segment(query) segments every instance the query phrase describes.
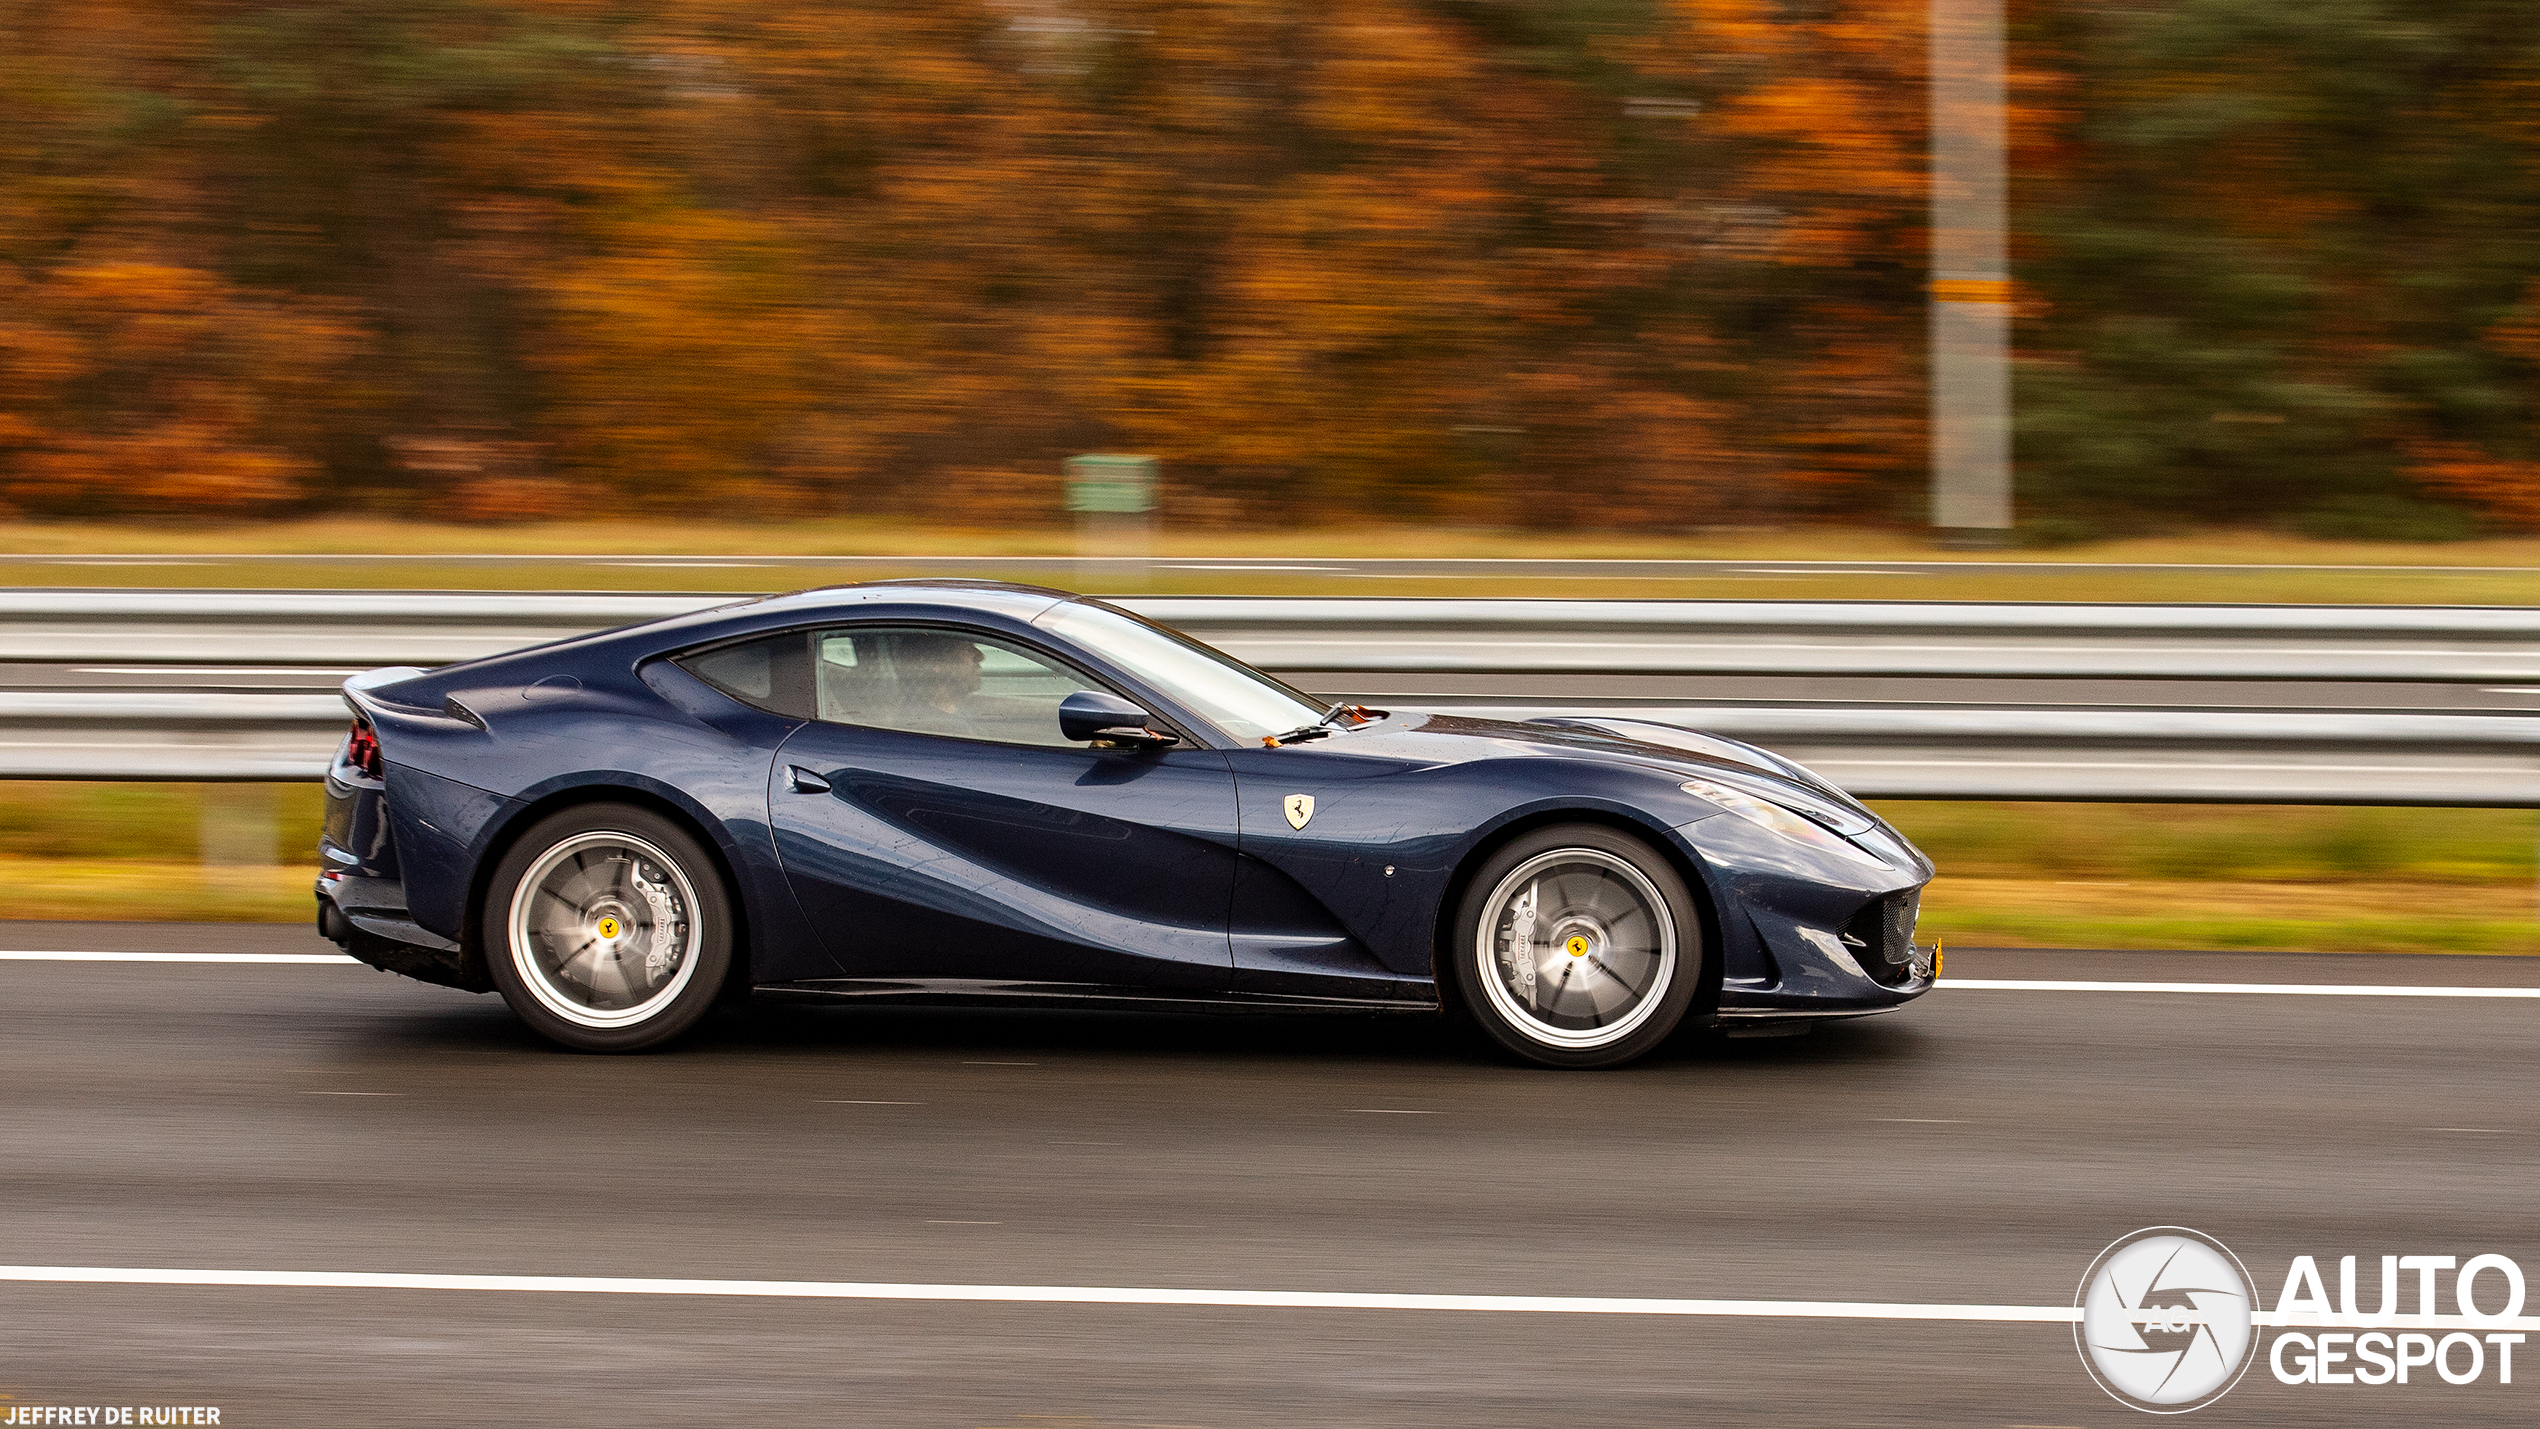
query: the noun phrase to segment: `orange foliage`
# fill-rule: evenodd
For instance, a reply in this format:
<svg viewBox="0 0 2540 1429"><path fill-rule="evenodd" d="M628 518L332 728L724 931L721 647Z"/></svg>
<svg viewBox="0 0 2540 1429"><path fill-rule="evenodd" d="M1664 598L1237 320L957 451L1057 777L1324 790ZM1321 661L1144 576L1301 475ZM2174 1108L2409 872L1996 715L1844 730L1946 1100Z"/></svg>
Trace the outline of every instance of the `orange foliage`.
<svg viewBox="0 0 2540 1429"><path fill-rule="evenodd" d="M1538 524L1700 524L1869 506L1920 476L1921 0L1843 0L1798 14L1757 0L1669 0L1632 25L1516 40L1471 13L1400 0L922 0L918 3L522 0L350 6L314 31L304 10L234 1L111 0L79 24L29 31L0 88L41 71L84 78L23 107L25 155L0 131L0 223L27 217L0 270L0 497L36 511L252 510L310 498L324 471L345 500L487 521L595 511L917 510L972 519L1045 519L1060 457L1101 447L1157 452L1176 508L1212 521L1325 519L1342 512ZM109 153L123 94L179 96L160 139ZM65 155L95 151L83 207L57 204Z"/></svg>
<svg viewBox="0 0 2540 1429"><path fill-rule="evenodd" d="M2408 474L2426 491L2466 502L2505 526L2521 529L2540 529L2540 461L2500 458L2475 445L2453 442L2421 444L2412 450ZM2540 365L2540 280L2526 290L2524 304L2513 314L2487 331L2487 342L2496 349Z"/></svg>
<svg viewBox="0 0 2540 1429"><path fill-rule="evenodd" d="M2521 529L2540 528L2540 462L2501 459L2466 443L2426 443L2413 449L2408 475L2430 493L2459 499L2480 509L2501 524Z"/></svg>
<svg viewBox="0 0 2540 1429"><path fill-rule="evenodd" d="M30 513L158 517L198 511L250 513L290 503L318 470L312 439L349 345L350 331L321 306L280 296L252 294L198 269L128 261L56 270L38 281L16 280L0 293L0 438L11 457L0 469L0 499Z"/></svg>

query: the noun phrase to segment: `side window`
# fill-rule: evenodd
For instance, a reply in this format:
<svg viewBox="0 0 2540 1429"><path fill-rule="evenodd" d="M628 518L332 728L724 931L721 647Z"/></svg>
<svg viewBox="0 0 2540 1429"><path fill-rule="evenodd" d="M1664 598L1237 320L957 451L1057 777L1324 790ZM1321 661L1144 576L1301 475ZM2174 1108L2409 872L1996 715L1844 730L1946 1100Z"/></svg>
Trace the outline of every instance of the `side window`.
<svg viewBox="0 0 2540 1429"><path fill-rule="evenodd" d="M820 633L813 641L817 719L870 727L1028 745L1074 747L1059 731L1058 707L1067 696L1087 687L1085 679L1046 659L1002 642L943 630L871 627Z"/></svg>
<svg viewBox="0 0 2540 1429"><path fill-rule="evenodd" d="M744 702L782 714L807 718L811 712L805 636L798 630L680 657L677 662L691 673Z"/></svg>

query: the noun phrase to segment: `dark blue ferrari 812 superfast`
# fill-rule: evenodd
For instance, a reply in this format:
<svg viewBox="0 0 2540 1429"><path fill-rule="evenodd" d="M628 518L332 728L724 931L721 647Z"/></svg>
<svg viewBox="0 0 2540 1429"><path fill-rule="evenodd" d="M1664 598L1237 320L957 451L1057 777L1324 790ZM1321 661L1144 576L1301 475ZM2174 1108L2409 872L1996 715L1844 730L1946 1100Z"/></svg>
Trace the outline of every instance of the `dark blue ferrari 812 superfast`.
<svg viewBox="0 0 2540 1429"><path fill-rule="evenodd" d="M532 1028L574 1049L632 1052L678 1037L719 1002L763 991L881 1001L1461 1014L1515 1055L1560 1068L1620 1065L1688 1025L1767 1031L1896 1008L1934 985L1934 955L1913 940L1928 860L1875 814L1800 766L1753 747L1668 724L1586 717L1510 722L1322 703L1191 639L1102 602L1017 584L941 580L870 583L771 596L443 668L375 670L346 682L353 725L329 772L318 926L362 962L438 984L499 993Z"/></svg>

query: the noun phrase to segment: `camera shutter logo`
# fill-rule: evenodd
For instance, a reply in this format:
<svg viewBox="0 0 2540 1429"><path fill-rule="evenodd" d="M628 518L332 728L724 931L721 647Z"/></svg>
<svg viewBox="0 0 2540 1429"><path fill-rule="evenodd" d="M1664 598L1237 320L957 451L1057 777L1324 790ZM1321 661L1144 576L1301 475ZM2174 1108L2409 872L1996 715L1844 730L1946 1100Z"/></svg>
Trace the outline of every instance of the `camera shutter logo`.
<svg viewBox="0 0 2540 1429"><path fill-rule="evenodd" d="M2231 1391L2253 1360L2258 1345L2251 1324L2256 1292L2243 1265L2220 1241L2183 1227L2154 1227L2135 1232L2106 1248L2086 1272L2077 1295L2076 1345L2087 1368L2103 1390L2130 1407L2153 1413L2182 1413L2203 1407Z"/></svg>

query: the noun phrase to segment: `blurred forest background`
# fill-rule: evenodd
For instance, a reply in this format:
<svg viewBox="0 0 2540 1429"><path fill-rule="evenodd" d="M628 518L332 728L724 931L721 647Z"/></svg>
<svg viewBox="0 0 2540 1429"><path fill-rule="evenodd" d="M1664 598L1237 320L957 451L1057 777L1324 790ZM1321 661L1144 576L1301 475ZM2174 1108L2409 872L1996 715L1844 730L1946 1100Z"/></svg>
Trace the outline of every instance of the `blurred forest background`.
<svg viewBox="0 0 2540 1429"><path fill-rule="evenodd" d="M871 514L998 525L1056 518L1061 456L1109 448L1163 457L1169 520L1224 528L1363 518L1491 525L1657 526L1922 519L1924 471L1924 7L1906 0L332 0L7 0L0 16L0 515L171 519L348 511L455 520ZM2012 0L2020 495L2037 540L2271 519L2323 536L2445 536L2540 524L2540 31L2527 0Z"/></svg>

